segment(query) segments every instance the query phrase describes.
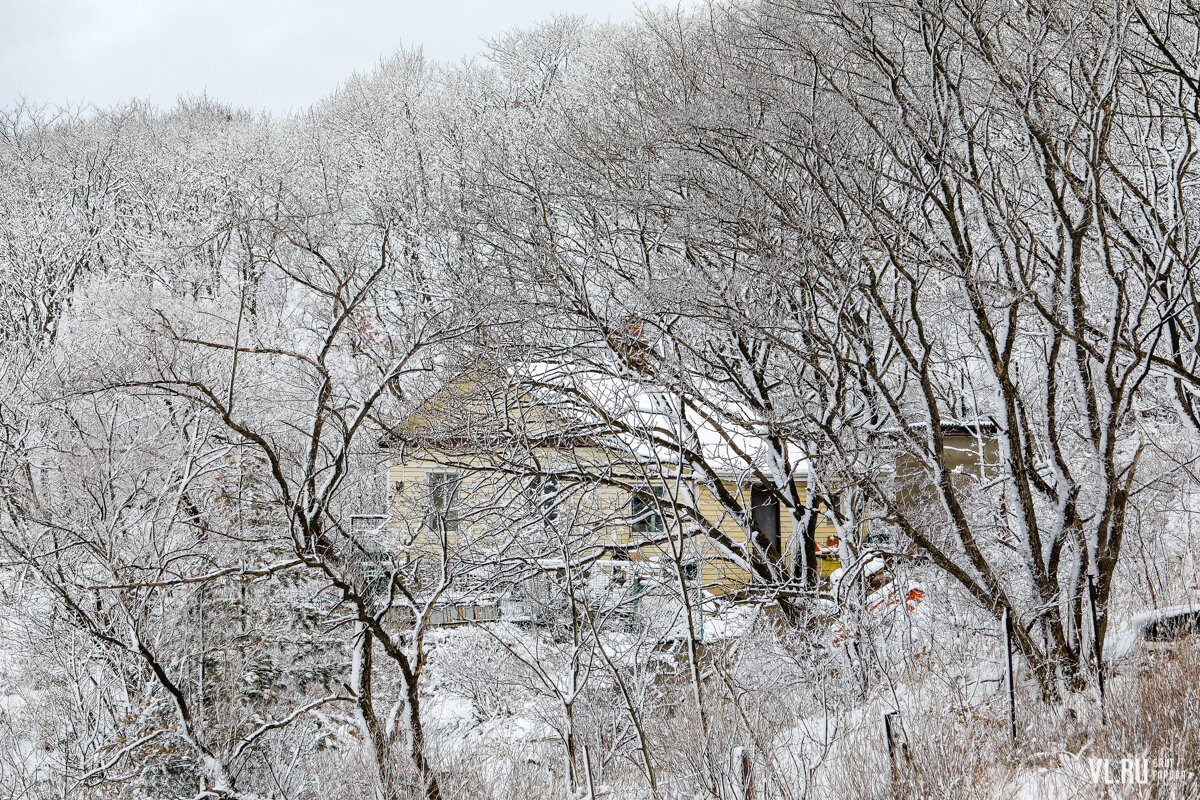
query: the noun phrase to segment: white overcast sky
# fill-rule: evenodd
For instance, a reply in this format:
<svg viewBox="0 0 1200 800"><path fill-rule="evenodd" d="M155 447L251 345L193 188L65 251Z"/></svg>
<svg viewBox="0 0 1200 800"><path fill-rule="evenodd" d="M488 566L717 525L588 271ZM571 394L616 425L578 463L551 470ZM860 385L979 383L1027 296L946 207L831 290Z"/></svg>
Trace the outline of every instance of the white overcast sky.
<svg viewBox="0 0 1200 800"><path fill-rule="evenodd" d="M596 20L631 20L646 2L634 0L259 0L0 0L0 107L10 106L22 96L37 104L72 105L92 103L103 106L131 97L148 98L159 105L172 105L177 95L207 92L211 97L237 105L281 111L306 106L332 91L351 71L368 69L401 46L421 45L429 58L452 61L480 51L483 40L514 27L548 19L555 13L585 14Z"/></svg>

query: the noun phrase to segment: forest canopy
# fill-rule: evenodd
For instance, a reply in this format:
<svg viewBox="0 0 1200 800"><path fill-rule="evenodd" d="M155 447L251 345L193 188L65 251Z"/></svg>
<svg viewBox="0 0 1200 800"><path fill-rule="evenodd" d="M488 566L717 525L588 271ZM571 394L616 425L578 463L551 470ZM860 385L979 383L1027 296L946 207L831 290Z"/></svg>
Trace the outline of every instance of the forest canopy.
<svg viewBox="0 0 1200 800"><path fill-rule="evenodd" d="M1198 601L1192 523L1200 446L1200 163L1200 11L1164 2L749 0L646 13L626 26L566 17L498 37L474 60L444 65L402 50L303 112L277 117L203 97L77 110L13 106L0 113L0 454L0 795L18 797L440 798L463 797L883 797L899 779L917 796L941 796L934 761L971 774L977 789L1003 780L965 756L1001 727L1000 632L1011 637L1023 742L1066 709L1094 741L1176 742L1176 757L1200 764L1200 743L1166 730L1103 728L1142 686L1105 685L1104 646L1136 612ZM446 525L458 478L428 484L442 535L433 551L402 537L386 469L422 414L468 398L463 377L497 389L506 413L452 434L459 472L486 456L499 482L487 513ZM637 579L577 511L601 489L633 496L632 544L658 547L655 575ZM536 624L441 625L446 604L537 595L553 610ZM696 585L695 540L749 577L743 592ZM876 711L905 714L905 751L926 737L929 761L887 762ZM545 418L558 438L605 453L547 466ZM831 582L819 569L818 525L831 526L840 568ZM664 627L628 621L653 598L686 621ZM772 502L790 538L774 538L754 509ZM994 760L1017 785L1022 763L1007 749ZM960 718L959 740L927 726ZM1181 672L1154 692L1195 686ZM962 461L963 440L986 464Z"/></svg>

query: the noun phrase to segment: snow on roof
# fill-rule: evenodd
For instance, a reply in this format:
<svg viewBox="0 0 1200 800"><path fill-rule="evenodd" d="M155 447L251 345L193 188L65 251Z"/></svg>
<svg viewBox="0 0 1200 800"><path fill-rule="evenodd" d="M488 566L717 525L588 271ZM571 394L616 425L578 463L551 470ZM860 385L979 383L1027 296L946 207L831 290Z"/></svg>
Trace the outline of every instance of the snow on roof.
<svg viewBox="0 0 1200 800"><path fill-rule="evenodd" d="M1136 615L1131 620L1131 627L1135 630L1142 630L1155 622L1180 615L1200 613L1200 604L1192 604L1166 607Z"/></svg>
<svg viewBox="0 0 1200 800"><path fill-rule="evenodd" d="M640 377L615 375L611 369L582 362L525 362L501 366L481 365L460 375L380 443L386 447L408 440L447 444L519 436L543 437L547 442L569 443L592 442L601 447L615 448L646 464L679 464L681 448L695 451L717 475L741 482L755 471L770 475L782 484L786 478L805 478L809 462L796 444L788 443L786 459L777 459L765 437L765 423L755 423L749 410L732 403L697 404L695 397L688 396L685 415L679 414L680 398ZM724 393L715 385L705 396L719 398Z"/></svg>
<svg viewBox="0 0 1200 800"><path fill-rule="evenodd" d="M517 382L528 382L547 395L556 394L569 403L578 421L592 424L617 440L634 456L645 461L677 463L679 446L695 449L718 474L729 477L740 477L753 470L776 475L807 476L808 460L795 443L789 443L786 463L773 463L774 455L765 437L765 423L754 423L748 410L731 404L698 408L693 397L689 397L685 414L679 414L680 402L678 397L641 379L617 376L608 371L579 364L538 362L513 367L510 374ZM714 386L711 397L721 397Z"/></svg>
<svg viewBox="0 0 1200 800"><path fill-rule="evenodd" d="M1159 621L1181 615L1200 614L1200 604L1190 604L1166 607L1142 613L1134 616L1127 626L1123 627L1121 634L1105 651L1106 659L1119 660L1131 651L1143 637L1147 628Z"/></svg>

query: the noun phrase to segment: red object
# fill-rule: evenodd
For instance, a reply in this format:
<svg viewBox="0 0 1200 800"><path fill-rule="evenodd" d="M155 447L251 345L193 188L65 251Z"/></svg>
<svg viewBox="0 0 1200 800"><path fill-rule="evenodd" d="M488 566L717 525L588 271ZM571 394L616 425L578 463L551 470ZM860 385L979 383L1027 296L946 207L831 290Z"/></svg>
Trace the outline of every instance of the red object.
<svg viewBox="0 0 1200 800"><path fill-rule="evenodd" d="M907 610L911 611L915 609L925 597L924 591L918 588L914 588L909 590L903 601ZM899 604L901 601L894 586L885 597L871 607L870 610L875 611L884 606L891 606Z"/></svg>

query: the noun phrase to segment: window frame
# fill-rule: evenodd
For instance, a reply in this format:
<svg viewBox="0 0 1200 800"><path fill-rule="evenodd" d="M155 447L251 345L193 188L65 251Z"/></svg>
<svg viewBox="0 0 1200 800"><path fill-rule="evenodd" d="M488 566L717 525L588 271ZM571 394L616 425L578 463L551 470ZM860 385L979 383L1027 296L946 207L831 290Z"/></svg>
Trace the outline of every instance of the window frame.
<svg viewBox="0 0 1200 800"><path fill-rule="evenodd" d="M461 501L462 473L448 470L439 470L426 472L426 484L430 507L426 520L426 529L439 532L456 532L460 530L461 515L460 511ZM451 490L448 497L444 494L447 486Z"/></svg>
<svg viewBox="0 0 1200 800"><path fill-rule="evenodd" d="M559 479L555 475L539 474L530 477L525 486L525 496L535 515L548 522L558 521L559 515L557 508L559 495L561 490Z"/></svg>
<svg viewBox="0 0 1200 800"><path fill-rule="evenodd" d="M652 504L645 501L636 492L631 493L630 512L630 527L631 533L640 534L664 533L666 529L665 520L662 514L661 502L664 498L665 492L662 486L647 486L639 490L653 494L659 502ZM653 524L652 520L657 520L657 526ZM637 507L641 505L641 510Z"/></svg>

